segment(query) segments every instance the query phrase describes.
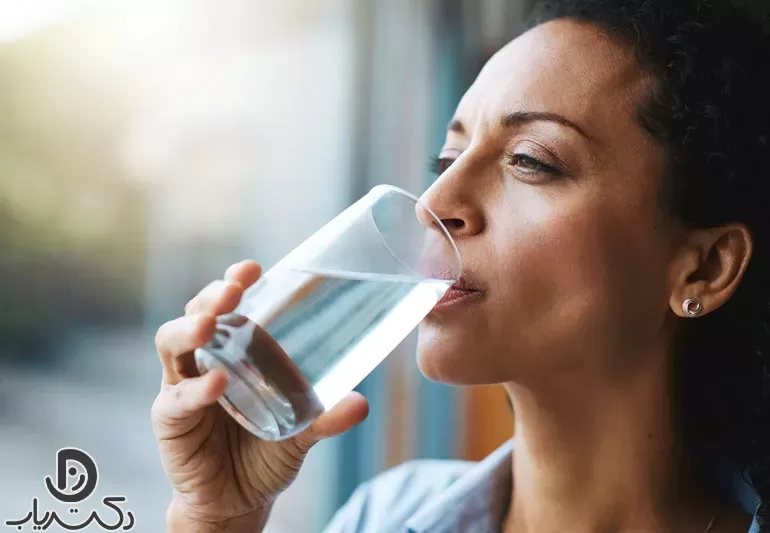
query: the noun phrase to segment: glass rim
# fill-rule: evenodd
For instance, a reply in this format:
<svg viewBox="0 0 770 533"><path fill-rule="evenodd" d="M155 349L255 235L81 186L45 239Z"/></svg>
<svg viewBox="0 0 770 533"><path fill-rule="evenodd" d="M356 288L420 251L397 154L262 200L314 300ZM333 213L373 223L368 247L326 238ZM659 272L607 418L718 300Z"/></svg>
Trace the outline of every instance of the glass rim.
<svg viewBox="0 0 770 533"><path fill-rule="evenodd" d="M456 277L453 281L458 281L462 276L463 270L462 259L454 239L449 231L438 216L423 202L415 195L397 186L386 184L379 184L371 188L370 193L381 190L394 192L403 196L411 200L417 205L423 208L433 219L450 245L456 261L458 270Z"/></svg>

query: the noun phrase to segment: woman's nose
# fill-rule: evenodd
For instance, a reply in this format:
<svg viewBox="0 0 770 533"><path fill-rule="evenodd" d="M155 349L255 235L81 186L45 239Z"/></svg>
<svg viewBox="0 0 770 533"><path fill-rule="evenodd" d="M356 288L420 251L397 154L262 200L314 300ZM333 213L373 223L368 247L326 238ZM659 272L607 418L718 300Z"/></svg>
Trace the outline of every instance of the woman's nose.
<svg viewBox="0 0 770 533"><path fill-rule="evenodd" d="M454 239L472 236L481 232L484 226L483 215L471 198L459 191L453 191L448 184L443 183L439 180L423 194L417 207L417 214L424 226L431 227L436 226L436 218L440 220Z"/></svg>

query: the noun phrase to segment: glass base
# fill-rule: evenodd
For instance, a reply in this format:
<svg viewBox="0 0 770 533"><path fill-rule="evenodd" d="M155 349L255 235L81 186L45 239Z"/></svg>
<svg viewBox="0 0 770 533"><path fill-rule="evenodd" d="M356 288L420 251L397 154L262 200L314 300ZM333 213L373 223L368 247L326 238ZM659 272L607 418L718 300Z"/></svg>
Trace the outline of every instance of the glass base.
<svg viewBox="0 0 770 533"><path fill-rule="evenodd" d="M226 353L216 346L223 346L216 342L195 351L196 364L201 375L210 370L217 369L225 369L228 374L228 386L224 394L219 400L220 405L243 427L251 433L264 440L277 441L292 437L306 429L323 410L311 390L282 392L253 364L244 356L234 358L232 353Z"/></svg>

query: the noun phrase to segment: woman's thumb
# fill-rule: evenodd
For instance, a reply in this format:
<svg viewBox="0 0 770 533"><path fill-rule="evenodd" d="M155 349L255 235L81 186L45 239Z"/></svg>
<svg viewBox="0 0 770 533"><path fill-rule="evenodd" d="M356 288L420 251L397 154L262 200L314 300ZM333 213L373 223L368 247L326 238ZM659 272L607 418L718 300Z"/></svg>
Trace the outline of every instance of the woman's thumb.
<svg viewBox="0 0 770 533"><path fill-rule="evenodd" d="M360 394L353 391L330 410L324 413L315 420L308 431L299 436L301 441L306 442L308 448L320 440L338 435L347 431L365 420L369 412L369 406L367 400Z"/></svg>

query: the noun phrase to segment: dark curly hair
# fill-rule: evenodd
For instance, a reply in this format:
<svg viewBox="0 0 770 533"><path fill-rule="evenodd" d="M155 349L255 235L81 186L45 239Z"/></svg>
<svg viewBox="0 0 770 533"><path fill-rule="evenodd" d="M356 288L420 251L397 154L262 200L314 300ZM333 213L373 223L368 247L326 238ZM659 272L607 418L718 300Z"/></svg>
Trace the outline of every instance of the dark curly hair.
<svg viewBox="0 0 770 533"><path fill-rule="evenodd" d="M764 503L757 512L762 531L770 531L770 521L765 518L765 504L770 510L770 150L770 36L766 16L725 0L566 0L538 2L530 26L560 18L568 18L596 26L633 50L641 66L652 74L656 83L638 112L638 123L663 146L667 159L667 184L664 204L686 227L705 228L741 222L749 228L754 242L753 256L739 288L729 302L716 311L696 320L681 321L676 346L675 404L689 465L716 489L715 470L723 466L742 473Z"/></svg>

